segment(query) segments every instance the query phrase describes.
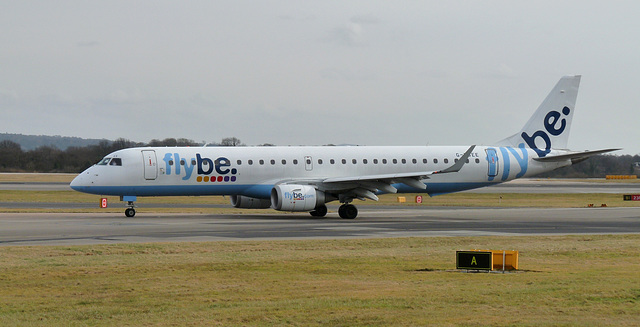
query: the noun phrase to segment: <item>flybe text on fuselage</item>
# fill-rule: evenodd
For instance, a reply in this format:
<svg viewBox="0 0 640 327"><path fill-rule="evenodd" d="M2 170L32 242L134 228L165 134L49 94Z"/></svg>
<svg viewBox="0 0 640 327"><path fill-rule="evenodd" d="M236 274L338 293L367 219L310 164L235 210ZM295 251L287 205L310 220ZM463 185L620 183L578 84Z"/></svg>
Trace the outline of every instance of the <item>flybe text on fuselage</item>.
<svg viewBox="0 0 640 327"><path fill-rule="evenodd" d="M179 153L165 153L162 160L165 162L165 175L173 175L182 176L182 180L189 180L192 176L195 169L197 174L196 182L236 182L237 168L231 168L231 161L225 157L220 157L213 159L205 157L196 152L195 158L186 159L181 157Z"/></svg>
<svg viewBox="0 0 640 327"><path fill-rule="evenodd" d="M515 178L523 177L527 173L529 164L529 153L522 143L518 149L510 147L496 147L498 148L490 147L486 148L487 155L486 159L489 165L488 181L494 181L500 172L498 171L501 170L501 181L506 181ZM512 167L511 160L512 156L519 166L520 170L514 177L510 177L511 167ZM503 163L499 163L501 157ZM500 152L501 156L498 156L498 151Z"/></svg>

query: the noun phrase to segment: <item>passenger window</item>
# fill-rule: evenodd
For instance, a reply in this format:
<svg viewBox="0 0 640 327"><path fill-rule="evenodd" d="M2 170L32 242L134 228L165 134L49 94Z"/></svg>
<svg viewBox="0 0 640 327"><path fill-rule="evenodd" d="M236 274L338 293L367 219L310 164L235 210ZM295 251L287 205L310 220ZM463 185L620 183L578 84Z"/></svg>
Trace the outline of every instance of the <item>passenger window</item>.
<svg viewBox="0 0 640 327"><path fill-rule="evenodd" d="M387 159L382 159L382 163L385 164L387 164Z"/></svg>
<svg viewBox="0 0 640 327"><path fill-rule="evenodd" d="M275 165L276 161L275 163L275 160L271 159L270 162L272 165Z"/></svg>
<svg viewBox="0 0 640 327"><path fill-rule="evenodd" d="M170 166L173 166L174 162L173 160L169 160L168 163Z"/></svg>
<svg viewBox="0 0 640 327"><path fill-rule="evenodd" d="M428 162L428 161L425 157L423 160L423 164L427 164Z"/></svg>
<svg viewBox="0 0 640 327"><path fill-rule="evenodd" d="M477 164L480 163L480 160L476 158L475 161Z"/></svg>
<svg viewBox="0 0 640 327"><path fill-rule="evenodd" d="M264 160L262 159L260 159L259 162L260 165L264 165Z"/></svg>
<svg viewBox="0 0 640 327"><path fill-rule="evenodd" d="M110 161L109 165L114 166L122 166L122 162L121 158L114 158Z"/></svg>
<svg viewBox="0 0 640 327"><path fill-rule="evenodd" d="M286 165L286 160L284 159L282 159L281 163L282 161L282 165Z"/></svg>
<svg viewBox="0 0 640 327"><path fill-rule="evenodd" d="M378 164L378 159L373 159L373 163L376 164Z"/></svg>
<svg viewBox="0 0 640 327"><path fill-rule="evenodd" d="M366 164L368 163L368 160L367 159L363 159L363 163Z"/></svg>
<svg viewBox="0 0 640 327"><path fill-rule="evenodd" d="M186 162L184 161L186 160L182 159L180 161L180 165L183 165L184 166Z"/></svg>
<svg viewBox="0 0 640 327"><path fill-rule="evenodd" d="M402 164L406 164L407 160L406 162L406 159L402 159Z"/></svg>
<svg viewBox="0 0 640 327"><path fill-rule="evenodd" d="M297 165L298 164L298 160L296 159L294 159L293 162L294 165Z"/></svg>
<svg viewBox="0 0 640 327"><path fill-rule="evenodd" d="M357 160L356 159L352 159L352 163L355 164L357 164Z"/></svg>
<svg viewBox="0 0 640 327"><path fill-rule="evenodd" d="M433 159L434 164L437 164L438 162L438 160L437 159Z"/></svg>
<svg viewBox="0 0 640 327"><path fill-rule="evenodd" d="M318 164L323 164L323 160L322 159L318 159Z"/></svg>
<svg viewBox="0 0 640 327"><path fill-rule="evenodd" d="M444 159L444 162L445 164L449 162L449 160L448 159Z"/></svg>
<svg viewBox="0 0 640 327"><path fill-rule="evenodd" d="M341 162L342 160L342 164L346 164L346 159L342 159Z"/></svg>
<svg viewBox="0 0 640 327"><path fill-rule="evenodd" d="M397 159L393 159L393 164L397 164L398 160L397 162Z"/></svg>
<svg viewBox="0 0 640 327"><path fill-rule="evenodd" d="M241 160L237 160L237 165L242 165L242 161Z"/></svg>
<svg viewBox="0 0 640 327"><path fill-rule="evenodd" d="M335 164L335 160L333 159L331 159L330 162L332 165Z"/></svg>

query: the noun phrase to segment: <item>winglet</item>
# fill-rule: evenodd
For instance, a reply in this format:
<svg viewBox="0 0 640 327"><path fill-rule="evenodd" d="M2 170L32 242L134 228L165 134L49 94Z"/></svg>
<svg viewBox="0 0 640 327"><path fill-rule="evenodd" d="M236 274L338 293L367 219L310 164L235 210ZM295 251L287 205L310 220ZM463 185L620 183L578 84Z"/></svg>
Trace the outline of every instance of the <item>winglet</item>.
<svg viewBox="0 0 640 327"><path fill-rule="evenodd" d="M476 145L472 145L463 155L455 164L443 170L435 172L434 174L442 173L446 173L457 172L461 169L466 162L473 150L475 149Z"/></svg>

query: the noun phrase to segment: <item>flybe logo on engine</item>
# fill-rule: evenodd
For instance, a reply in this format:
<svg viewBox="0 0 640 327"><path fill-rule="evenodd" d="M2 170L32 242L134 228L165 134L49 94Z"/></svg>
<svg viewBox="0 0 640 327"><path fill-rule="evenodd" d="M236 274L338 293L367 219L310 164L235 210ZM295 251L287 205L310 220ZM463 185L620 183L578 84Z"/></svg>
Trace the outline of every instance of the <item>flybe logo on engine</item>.
<svg viewBox="0 0 640 327"><path fill-rule="evenodd" d="M163 158L165 165L165 175L183 175L181 180L189 180L193 174L195 169L197 174L196 182L236 182L236 175L238 172L236 168L231 168L231 162L228 158L220 157L214 159L203 157L199 154L196 154L196 158L192 158L188 160L180 157L179 153L166 153Z"/></svg>
<svg viewBox="0 0 640 327"><path fill-rule="evenodd" d="M301 190L295 190L291 192L284 192L284 198L287 200L299 201L303 201L305 200L305 194L301 192L299 191ZM315 195L311 194L306 195L306 197L312 198Z"/></svg>

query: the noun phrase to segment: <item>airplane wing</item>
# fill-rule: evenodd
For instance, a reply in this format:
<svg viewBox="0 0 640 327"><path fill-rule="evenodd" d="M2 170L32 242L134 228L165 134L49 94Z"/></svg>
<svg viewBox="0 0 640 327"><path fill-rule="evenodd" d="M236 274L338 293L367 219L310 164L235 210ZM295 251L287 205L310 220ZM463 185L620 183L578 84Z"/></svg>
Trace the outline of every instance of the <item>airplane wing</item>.
<svg viewBox="0 0 640 327"><path fill-rule="evenodd" d="M541 162L556 162L560 161L571 160L573 165L574 164L585 160L591 156L610 152L620 150L622 149L601 149L603 150L598 150L579 152L573 152L565 154L557 155L548 155L544 157L534 158L532 159Z"/></svg>
<svg viewBox="0 0 640 327"><path fill-rule="evenodd" d="M431 175L457 172L464 166L475 147L473 144L453 165L443 170L437 171L429 171L387 174L373 175L367 175L340 177L323 179L309 184L315 184L320 190L327 191L332 191L338 193L342 196L357 198L367 198L378 202L378 197L374 194L379 190L389 193L397 193L397 189L391 185L401 183L417 189L426 189L426 185L421 180L430 178Z"/></svg>

